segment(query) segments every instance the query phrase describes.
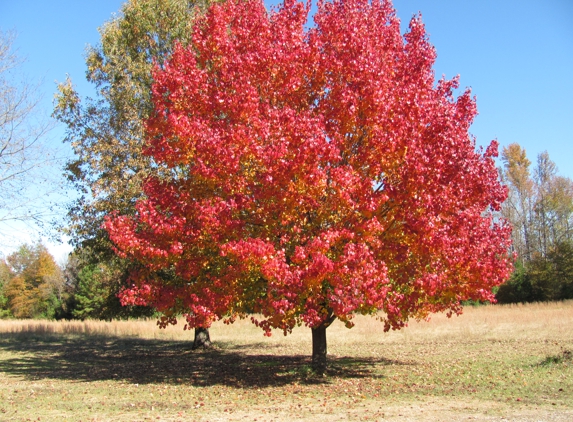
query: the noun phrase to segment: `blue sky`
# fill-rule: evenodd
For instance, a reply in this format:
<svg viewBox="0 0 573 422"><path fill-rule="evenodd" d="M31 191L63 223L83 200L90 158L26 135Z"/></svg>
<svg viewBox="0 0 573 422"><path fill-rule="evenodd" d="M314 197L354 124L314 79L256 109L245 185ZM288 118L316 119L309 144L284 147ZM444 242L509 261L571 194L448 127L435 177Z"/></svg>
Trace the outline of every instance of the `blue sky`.
<svg viewBox="0 0 573 422"><path fill-rule="evenodd" d="M487 145L491 139L497 139L502 146L516 142L526 149L530 160L534 162L538 153L547 150L562 176L573 177L573 0L394 0L394 5L405 29L413 14L421 12L430 40L437 50L436 75L450 78L459 74L461 87L470 87L477 98L479 114L471 130L480 145ZM21 69L31 81L41 80L42 107L45 113L50 114L57 81L64 81L68 73L82 95L94 93L85 80L84 50L88 44L97 45L99 37L97 28L119 11L123 0L82 1L78 0L0 0L0 27L1 31L12 30L18 32L15 44L18 55L27 60ZM60 127L51 133L51 142L59 147L63 131ZM267 5L276 4L276 0L266 0Z"/></svg>

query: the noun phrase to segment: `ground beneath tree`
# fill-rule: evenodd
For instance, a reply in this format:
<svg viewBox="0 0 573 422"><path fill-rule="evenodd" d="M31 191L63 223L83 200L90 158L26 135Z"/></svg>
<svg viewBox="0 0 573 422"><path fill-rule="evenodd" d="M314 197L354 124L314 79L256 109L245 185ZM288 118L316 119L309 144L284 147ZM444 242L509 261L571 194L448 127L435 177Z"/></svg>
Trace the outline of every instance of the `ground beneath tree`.
<svg viewBox="0 0 573 422"><path fill-rule="evenodd" d="M400 333L382 333L374 320L358 318L356 327L350 331L336 324L329 329L329 367L325 377L314 376L310 370L310 330L300 330L287 337L278 335L267 339L255 328L243 321L233 326L215 325L211 331L214 348L192 351L192 334L180 331L154 331L153 322L108 323L73 323L79 326L40 322L22 322L21 333L6 329L7 323L0 323L0 420L9 421L159 421L411 421L573 421L573 301L558 305L468 310L466 315L454 320L438 317L433 322L415 325Z"/></svg>

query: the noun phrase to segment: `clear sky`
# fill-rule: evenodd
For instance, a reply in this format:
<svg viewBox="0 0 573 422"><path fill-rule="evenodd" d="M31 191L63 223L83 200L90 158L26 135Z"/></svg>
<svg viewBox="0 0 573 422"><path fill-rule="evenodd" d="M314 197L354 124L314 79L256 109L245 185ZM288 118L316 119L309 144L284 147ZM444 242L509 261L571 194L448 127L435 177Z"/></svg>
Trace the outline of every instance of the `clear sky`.
<svg viewBox="0 0 573 422"><path fill-rule="evenodd" d="M411 15L421 12L430 40L437 50L436 75L450 78L459 74L461 87L470 87L477 98L479 114L471 130L480 145L487 145L491 139L497 139L502 146L516 142L526 149L529 159L534 162L538 153L547 150L562 176L573 178L573 0L393 0L405 31ZM96 29L119 12L123 0L82 0L0 0L0 30L15 30L18 34L15 44L19 56L27 59L22 69L30 80L42 80L41 91L45 113L50 114L57 81L64 81L68 73L81 94L90 95L93 91L85 79L84 53L86 45L98 43L99 35ZM51 133L51 142L59 146L63 131L61 127ZM277 0L266 0L267 5L276 4Z"/></svg>

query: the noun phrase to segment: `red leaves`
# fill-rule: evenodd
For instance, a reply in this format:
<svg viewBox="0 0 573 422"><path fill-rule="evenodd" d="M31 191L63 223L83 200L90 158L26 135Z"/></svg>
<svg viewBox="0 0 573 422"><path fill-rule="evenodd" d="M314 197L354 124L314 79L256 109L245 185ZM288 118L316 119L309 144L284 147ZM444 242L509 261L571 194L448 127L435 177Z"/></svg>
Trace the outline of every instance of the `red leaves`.
<svg viewBox="0 0 573 422"><path fill-rule="evenodd" d="M122 293L124 303L147 303L170 315L186 312L189 326L208 326L215 319L256 312L264 316L253 321L268 333L275 327L287 332L301 322L314 328L333 315L346 322L356 313L385 312L386 328L400 328L410 316L420 317L439 310L458 312L460 299L490 299L490 290L508 275L509 230L505 223L495 224L491 214L506 197L492 160L498 145L493 142L482 156L467 131L477 111L469 91L454 99L452 93L458 80L434 82L432 67L435 55L419 18L412 19L409 33L402 39L399 23L389 2L350 0L320 3L315 17L316 27L305 31L306 6L289 0L275 13L267 14L260 0L218 3L197 23L191 48L176 47L171 59L155 71L154 100L156 113L148 120L148 151L161 171L171 175L167 182L151 178L145 186L146 200L139 201L135 218L110 216L105 225L120 253L140 262L148 271L133 276L134 287Z"/></svg>

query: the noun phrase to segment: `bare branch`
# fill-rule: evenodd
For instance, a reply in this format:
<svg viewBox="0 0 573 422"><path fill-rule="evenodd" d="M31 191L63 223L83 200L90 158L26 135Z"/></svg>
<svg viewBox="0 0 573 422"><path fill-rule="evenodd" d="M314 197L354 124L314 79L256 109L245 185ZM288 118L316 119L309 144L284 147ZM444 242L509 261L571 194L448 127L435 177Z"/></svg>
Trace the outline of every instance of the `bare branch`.
<svg viewBox="0 0 573 422"><path fill-rule="evenodd" d="M35 224L41 223L53 215L53 207L49 198L60 189L58 181L60 177L59 165L60 159L54 150L47 145L46 136L55 125L48 115L42 115L40 108L41 97L38 93L38 86L30 83L20 75L18 67L22 62L12 50L14 34L0 32L0 225L0 231L4 231L6 224L17 221Z"/></svg>

